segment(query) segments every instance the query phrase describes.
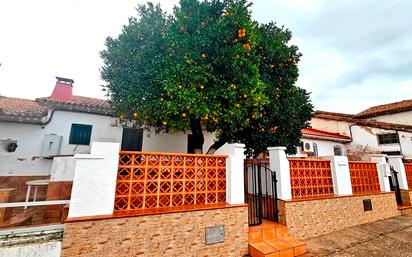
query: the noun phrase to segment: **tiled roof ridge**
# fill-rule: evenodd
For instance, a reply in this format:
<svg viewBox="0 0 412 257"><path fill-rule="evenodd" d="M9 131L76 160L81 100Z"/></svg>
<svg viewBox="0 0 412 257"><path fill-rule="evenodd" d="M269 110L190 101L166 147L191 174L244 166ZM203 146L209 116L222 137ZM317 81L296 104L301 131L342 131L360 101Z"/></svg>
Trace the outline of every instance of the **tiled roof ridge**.
<svg viewBox="0 0 412 257"><path fill-rule="evenodd" d="M369 119L359 118L358 116L349 114L336 113L323 111L316 111L314 115L314 117L323 119L327 119L331 120L351 122L352 123L363 126L375 127L383 129L392 130L397 130L408 131L412 132L412 125L398 124L379 121L373 119Z"/></svg>
<svg viewBox="0 0 412 257"><path fill-rule="evenodd" d="M390 103L379 105L373 106L357 114L358 117L365 118L375 117L381 115L387 114L391 114L401 112L412 110L412 99L406 99L404 100Z"/></svg>
<svg viewBox="0 0 412 257"><path fill-rule="evenodd" d="M36 98L35 100L12 97L0 96L0 120L9 121L23 122L40 123L45 121L49 111L54 111L59 110L105 115L110 116L114 116L113 110L110 106L108 100L83 96L73 96L73 100L69 102L47 97Z"/></svg>

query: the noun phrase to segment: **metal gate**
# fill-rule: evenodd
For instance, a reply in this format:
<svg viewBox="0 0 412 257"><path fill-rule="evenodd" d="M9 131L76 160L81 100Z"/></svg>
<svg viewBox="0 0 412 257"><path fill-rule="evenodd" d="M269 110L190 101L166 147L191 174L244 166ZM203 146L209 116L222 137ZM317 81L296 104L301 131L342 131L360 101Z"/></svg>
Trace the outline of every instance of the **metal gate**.
<svg viewBox="0 0 412 257"><path fill-rule="evenodd" d="M402 203L401 191L400 190L398 176L398 172L391 166L390 165L391 175L389 179L389 180L391 191L394 191L396 196L397 204L401 205Z"/></svg>
<svg viewBox="0 0 412 257"><path fill-rule="evenodd" d="M246 203L248 203L249 213L249 225L259 225L262 223L262 219L265 219L278 222L278 206L277 201L276 176L275 172L269 169L269 159L246 159L244 163L245 199Z"/></svg>

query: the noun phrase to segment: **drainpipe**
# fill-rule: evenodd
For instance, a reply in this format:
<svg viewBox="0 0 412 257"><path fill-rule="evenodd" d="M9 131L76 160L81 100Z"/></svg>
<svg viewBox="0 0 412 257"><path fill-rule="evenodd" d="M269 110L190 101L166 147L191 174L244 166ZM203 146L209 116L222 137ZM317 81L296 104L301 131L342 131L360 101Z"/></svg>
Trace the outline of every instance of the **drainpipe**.
<svg viewBox="0 0 412 257"><path fill-rule="evenodd" d="M353 142L353 138L352 127L356 125L358 125L354 123L349 126L350 136L350 142L348 143L352 143Z"/></svg>

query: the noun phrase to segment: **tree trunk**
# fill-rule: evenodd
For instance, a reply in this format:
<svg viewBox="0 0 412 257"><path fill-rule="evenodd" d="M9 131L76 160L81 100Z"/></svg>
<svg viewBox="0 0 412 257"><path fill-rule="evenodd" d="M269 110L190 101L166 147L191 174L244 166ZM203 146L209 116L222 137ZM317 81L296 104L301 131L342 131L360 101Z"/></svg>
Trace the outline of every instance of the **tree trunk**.
<svg viewBox="0 0 412 257"><path fill-rule="evenodd" d="M224 137L221 137L221 138L214 142L210 147L207 152L207 154L214 154L218 149L224 145L227 141Z"/></svg>
<svg viewBox="0 0 412 257"><path fill-rule="evenodd" d="M201 125L200 119L193 120L191 119L190 121L190 125L193 137L193 143L195 151L195 154L199 154L203 153L204 136L203 133Z"/></svg>

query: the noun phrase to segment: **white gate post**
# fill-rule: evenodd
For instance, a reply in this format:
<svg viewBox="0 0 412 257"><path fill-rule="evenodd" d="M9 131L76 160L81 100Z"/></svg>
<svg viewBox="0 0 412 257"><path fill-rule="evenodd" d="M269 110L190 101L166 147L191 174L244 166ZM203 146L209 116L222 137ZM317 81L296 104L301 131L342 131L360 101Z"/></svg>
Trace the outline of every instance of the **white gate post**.
<svg viewBox="0 0 412 257"><path fill-rule="evenodd" d="M386 163L386 155L382 154L376 154L371 156L371 158L372 162L376 162L377 164L378 175L380 186L381 191L384 192L391 192L389 180L390 172L390 167L388 163Z"/></svg>
<svg viewBox="0 0 412 257"><path fill-rule="evenodd" d="M404 165L402 161L402 156L388 156L389 163L394 169L394 170L398 172L397 177L398 177L399 187L401 189L405 190L409 190L407 180L406 173Z"/></svg>
<svg viewBox="0 0 412 257"><path fill-rule="evenodd" d="M348 159L346 156L332 156L330 157L325 157L325 159L327 159L331 161L331 173L332 177L334 194L339 195L351 195L352 193L352 189L350 173Z"/></svg>
<svg viewBox="0 0 412 257"><path fill-rule="evenodd" d="M278 199L287 200L292 199L291 188L290 169L288 160L285 153L286 147L269 147L268 149L269 153L270 169L276 173L277 184L276 184L278 196Z"/></svg>
<svg viewBox="0 0 412 257"><path fill-rule="evenodd" d="M245 144L234 143L236 144L229 144L225 145L223 150L228 156L226 164L226 199L227 203L232 204L241 204L245 203L244 194L244 161L245 157L244 153L245 149Z"/></svg>
<svg viewBox="0 0 412 257"><path fill-rule="evenodd" d="M113 213L115 196L117 174L119 153L119 143L93 142L90 154L75 154L76 163L68 217L70 218L88 216L105 215L109 215Z"/></svg>

